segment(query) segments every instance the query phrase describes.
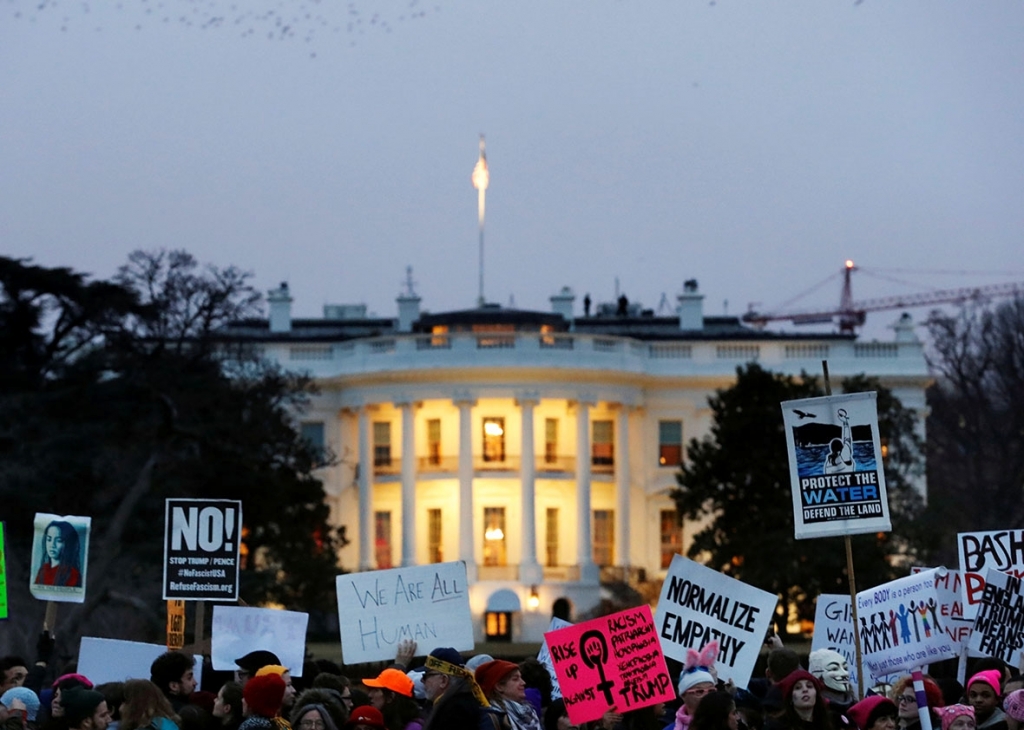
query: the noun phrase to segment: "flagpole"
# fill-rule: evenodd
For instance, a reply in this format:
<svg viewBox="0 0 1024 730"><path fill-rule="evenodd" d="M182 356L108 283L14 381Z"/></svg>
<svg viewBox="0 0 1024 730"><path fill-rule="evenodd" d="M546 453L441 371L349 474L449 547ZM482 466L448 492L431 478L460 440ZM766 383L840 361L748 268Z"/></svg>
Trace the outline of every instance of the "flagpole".
<svg viewBox="0 0 1024 730"><path fill-rule="evenodd" d="M486 157L484 134L480 134L479 144L479 156L471 177L473 185L478 191L479 254L479 285L478 306L482 307L485 303L484 290L484 246L485 202L486 190L489 184L489 174Z"/></svg>

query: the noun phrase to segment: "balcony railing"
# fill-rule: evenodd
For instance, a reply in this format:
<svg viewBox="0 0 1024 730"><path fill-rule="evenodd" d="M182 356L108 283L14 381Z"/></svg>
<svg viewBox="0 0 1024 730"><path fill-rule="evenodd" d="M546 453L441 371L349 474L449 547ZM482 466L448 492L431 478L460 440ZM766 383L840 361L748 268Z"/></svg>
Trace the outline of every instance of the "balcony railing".
<svg viewBox="0 0 1024 730"><path fill-rule="evenodd" d="M418 471L425 473L448 472L456 472L458 469L458 456L428 456L428 457L418 457Z"/></svg>
<svg viewBox="0 0 1024 730"><path fill-rule="evenodd" d="M477 471L518 471L520 468L520 458L518 455L512 456L507 454L502 460L485 460L482 455L474 455L474 469Z"/></svg>
<svg viewBox="0 0 1024 730"><path fill-rule="evenodd" d="M572 473L575 471L576 459L572 456L546 456L542 455L537 457L535 466L536 472L559 473Z"/></svg>

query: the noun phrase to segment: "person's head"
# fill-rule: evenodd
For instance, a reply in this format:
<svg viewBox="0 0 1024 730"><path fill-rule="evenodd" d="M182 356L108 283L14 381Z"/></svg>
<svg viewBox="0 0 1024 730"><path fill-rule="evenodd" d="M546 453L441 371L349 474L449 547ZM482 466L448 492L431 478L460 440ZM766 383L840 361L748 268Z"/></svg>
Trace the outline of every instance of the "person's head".
<svg viewBox="0 0 1024 730"><path fill-rule="evenodd" d="M237 726L242 718L242 686L236 682L228 681L219 690L214 703L212 714L222 725Z"/></svg>
<svg viewBox="0 0 1024 730"><path fill-rule="evenodd" d="M78 532L70 523L60 520L54 520L49 523L44 532L43 546L45 557L52 566L63 565L78 569L80 562L80 549Z"/></svg>
<svg viewBox="0 0 1024 730"><path fill-rule="evenodd" d="M829 689L842 694L848 693L851 689L849 668L846 658L840 653L830 649L820 649L811 653L808 660L808 671L815 676Z"/></svg>
<svg viewBox="0 0 1024 730"><path fill-rule="evenodd" d="M336 690L311 688L302 692L296 699L289 719L294 730L340 730L349 718L349 710L340 699Z"/></svg>
<svg viewBox="0 0 1024 730"><path fill-rule="evenodd" d="M846 716L855 726L857 730L894 730L898 716L898 708L892 700L880 695L872 695L856 703L847 710Z"/></svg>
<svg viewBox="0 0 1024 730"><path fill-rule="evenodd" d="M7 656L0 659L0 693L5 692L13 687L23 686L25 679L28 674L27 664L21 657L13 656Z"/></svg>
<svg viewBox="0 0 1024 730"><path fill-rule="evenodd" d="M194 661L192 657L180 651L169 651L157 657L151 665L151 680L167 697L174 697L187 698L197 688L193 673Z"/></svg>
<svg viewBox="0 0 1024 730"><path fill-rule="evenodd" d="M974 708L970 706L959 704L954 704L937 709L941 722L941 730L975 730L976 726Z"/></svg>
<svg viewBox="0 0 1024 730"><path fill-rule="evenodd" d="M271 673L251 678L243 687L243 715L249 717L254 715L270 719L277 716L281 708L286 688L284 680L277 674Z"/></svg>
<svg viewBox="0 0 1024 730"><path fill-rule="evenodd" d="M293 705L296 693L292 680L290 672L287 668L279 664L262 666L256 673L255 676L263 676L269 674L277 674L285 683L285 693L282 702L282 707L289 708Z"/></svg>
<svg viewBox="0 0 1024 730"><path fill-rule="evenodd" d="M349 719L344 726L344 730L387 730L381 712L372 706L361 706L353 709Z"/></svg>
<svg viewBox="0 0 1024 730"><path fill-rule="evenodd" d="M201 707L194 704L186 704L180 709L178 723L180 730L212 730L217 727L211 714Z"/></svg>
<svg viewBox="0 0 1024 730"><path fill-rule="evenodd" d="M34 691L22 686L8 688L0 697L0 705L10 710L12 709L12 704L16 701L24 705L26 719L30 722L35 722L41 703L39 698Z"/></svg>
<svg viewBox="0 0 1024 730"><path fill-rule="evenodd" d="M441 647L431 651L427 658L426 665L422 680L426 699L435 702L456 682L458 670L465 670L465 661L460 653L452 647Z"/></svg>
<svg viewBox="0 0 1024 730"><path fill-rule="evenodd" d="M64 717L64 712L62 702L61 703L63 693L69 690L78 688L87 689L93 689L93 683L83 675L74 673L62 675L55 680L52 686L54 691L51 703L51 717Z"/></svg>
<svg viewBox="0 0 1024 730"><path fill-rule="evenodd" d="M545 707L550 704L553 687L551 676L543 665L534 658L528 658L519 663L520 670L527 687L536 689L540 692L541 698L541 705Z"/></svg>
<svg viewBox="0 0 1024 730"><path fill-rule="evenodd" d="M63 709L63 715L69 727L73 730L105 730L111 721L111 716L103 695L95 690L80 688L74 688L61 691L61 705Z"/></svg>
<svg viewBox="0 0 1024 730"><path fill-rule="evenodd" d="M713 691L703 696L698 704L693 716L690 726L693 730L737 730L739 714L737 710L732 695L727 692Z"/></svg>
<svg viewBox="0 0 1024 730"><path fill-rule="evenodd" d="M280 665L281 663L277 655L272 652L265 650L254 650L234 660L238 668L235 672L235 681L244 686L246 682L254 676L258 670L267 665Z"/></svg>
<svg viewBox="0 0 1024 730"><path fill-rule="evenodd" d="M346 712L350 712L354 706L352 698L351 680L343 675L326 672L322 672L313 679L312 689L324 689L335 690L343 703Z"/></svg>
<svg viewBox="0 0 1024 730"><path fill-rule="evenodd" d="M891 698L897 705L899 718L904 724L917 722L918 716L917 700L911 676L905 676L896 682L892 691ZM927 704L930 709L934 710L944 705L942 691L936 683L928 677L923 679Z"/></svg>
<svg viewBox="0 0 1024 730"><path fill-rule="evenodd" d="M990 717L999 706L1000 702L1000 696L1001 676L999 671L994 669L979 672L971 677L967 684L967 701L974 709L976 722L983 723Z"/></svg>
<svg viewBox="0 0 1024 730"><path fill-rule="evenodd" d="M363 684L368 687L367 692L370 698L371 705L377 709L383 711L386 704L393 702L396 696L404 696L411 699L414 691L414 683L404 672L393 668L386 668L375 678L363 680Z"/></svg>
<svg viewBox="0 0 1024 730"><path fill-rule="evenodd" d="M577 730L577 726L572 723L568 716L568 713L563 699L557 699L547 706L544 715L544 730Z"/></svg>
<svg viewBox="0 0 1024 730"><path fill-rule="evenodd" d="M487 698L493 700L509 700L517 702L525 702L525 683L522 678L519 668L516 664L502 660L494 660L483 664L477 668L475 675L477 683Z"/></svg>
<svg viewBox="0 0 1024 730"><path fill-rule="evenodd" d="M147 727L156 717L166 717L175 722L176 716L170 703L165 695L157 685L151 681L140 679L134 679L124 682L124 700L120 708L120 730L134 730Z"/></svg>
<svg viewBox="0 0 1024 730"><path fill-rule="evenodd" d="M773 684L779 683L792 672L801 667L799 657L796 652L791 649L781 647L770 651L767 658L766 678Z"/></svg>
<svg viewBox="0 0 1024 730"><path fill-rule="evenodd" d="M818 679L804 669L798 669L787 676L779 685L784 700L783 711L794 723L797 718L804 721L814 720L820 722L828 723L827 711L822 693L823 686Z"/></svg>
<svg viewBox="0 0 1024 730"><path fill-rule="evenodd" d="M693 716L701 700L716 688L716 683L713 676L705 670L699 668L695 668L683 672L680 676L677 688L679 697L683 702L686 708L686 713Z"/></svg>
<svg viewBox="0 0 1024 730"><path fill-rule="evenodd" d="M834 437L829 443L830 452L827 458L830 464L836 464L843 449L843 440Z"/></svg>

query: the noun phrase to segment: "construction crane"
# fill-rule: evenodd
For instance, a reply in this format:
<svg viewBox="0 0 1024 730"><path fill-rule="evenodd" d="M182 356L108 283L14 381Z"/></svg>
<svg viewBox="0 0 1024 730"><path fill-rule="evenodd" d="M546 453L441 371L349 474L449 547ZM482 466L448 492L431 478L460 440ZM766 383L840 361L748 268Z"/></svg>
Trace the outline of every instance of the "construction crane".
<svg viewBox="0 0 1024 730"><path fill-rule="evenodd" d="M756 312L752 306L742 317L743 321L757 327L762 327L773 321L791 321L796 325L832 323L838 319L840 333L851 334L865 323L867 312L917 307L940 304L960 303L981 297L1003 297L1024 294L1024 283L1018 282L992 285L936 290L926 292L869 299L855 302L852 296L851 275L857 268L851 260L846 260L842 273L844 280L838 308L766 313Z"/></svg>

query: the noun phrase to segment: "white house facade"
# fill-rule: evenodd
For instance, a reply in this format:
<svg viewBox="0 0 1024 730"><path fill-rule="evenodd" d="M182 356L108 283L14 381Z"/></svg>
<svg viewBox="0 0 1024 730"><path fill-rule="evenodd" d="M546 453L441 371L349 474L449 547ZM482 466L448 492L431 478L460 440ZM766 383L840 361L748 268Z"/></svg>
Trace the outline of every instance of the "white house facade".
<svg viewBox="0 0 1024 730"><path fill-rule="evenodd" d="M893 341L860 342L852 335L789 335L748 329L733 317L704 317L696 282L687 282L675 317L659 317L626 304L584 316L574 315L574 296L567 289L554 296L550 313L491 307L421 315L417 295L399 295L397 319L369 318L361 306L325 306L324 319L291 319L288 286L270 292L270 320L241 322L229 328L230 335L257 343L266 358L312 375L321 391L301 418L302 432L337 456L337 463L321 471L333 523L346 526L351 541L339 557L347 570L365 570L457 560L466 562L478 640L540 641L553 613L575 618L598 605L604 581L659 579L695 525L679 526L670 493L688 440L706 435L712 423L707 397L735 382L737 366L753 361L781 373L819 372L825 359L835 380L861 373L877 377L917 414L922 436L928 369L908 316L899 321Z"/></svg>

